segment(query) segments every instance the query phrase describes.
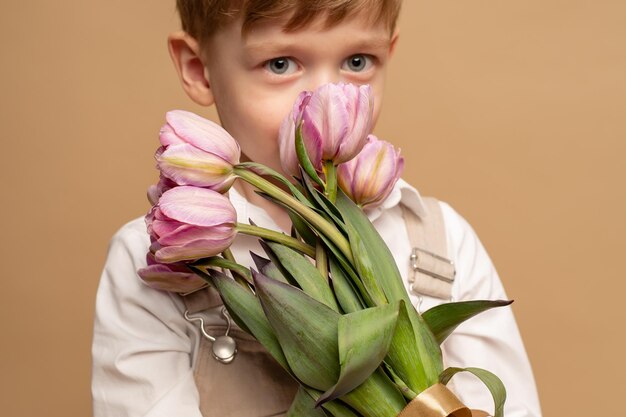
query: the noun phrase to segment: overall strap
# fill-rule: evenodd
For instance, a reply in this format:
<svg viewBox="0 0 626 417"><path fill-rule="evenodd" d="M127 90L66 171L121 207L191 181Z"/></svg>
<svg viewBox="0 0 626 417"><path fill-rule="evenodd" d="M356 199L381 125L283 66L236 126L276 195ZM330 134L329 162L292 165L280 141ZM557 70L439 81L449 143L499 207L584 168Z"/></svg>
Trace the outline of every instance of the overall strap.
<svg viewBox="0 0 626 417"><path fill-rule="evenodd" d="M186 309L189 314L193 314L213 308L222 305L222 301L216 289L211 284L186 294L180 294Z"/></svg>
<svg viewBox="0 0 626 417"><path fill-rule="evenodd" d="M437 298L449 300L452 298L452 286L455 276L455 266L448 258L446 233L443 215L438 200L426 196L423 200L427 209L427 216L421 218L405 206L401 205L403 215L407 228L408 235L412 250L410 258L410 264L409 279L411 292L418 295L425 295Z"/></svg>

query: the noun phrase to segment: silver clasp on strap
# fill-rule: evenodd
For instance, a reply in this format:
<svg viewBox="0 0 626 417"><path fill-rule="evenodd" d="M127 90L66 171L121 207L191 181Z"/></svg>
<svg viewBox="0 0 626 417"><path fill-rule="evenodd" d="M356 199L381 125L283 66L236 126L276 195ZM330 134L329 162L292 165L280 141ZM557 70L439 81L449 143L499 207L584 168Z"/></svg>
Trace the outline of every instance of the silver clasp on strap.
<svg viewBox="0 0 626 417"><path fill-rule="evenodd" d="M228 335L231 329L231 319L225 307L222 307L221 314L224 318L227 324L227 328L224 335L215 337L206 332L203 318L199 316L190 316L188 309L184 313L185 319L190 322L198 322L202 336L212 342L212 353L214 358L221 363L228 364L232 362L237 352L237 346L235 340Z"/></svg>
<svg viewBox="0 0 626 417"><path fill-rule="evenodd" d="M426 274L434 278L447 282L453 282L456 274L456 271L454 267L454 262L448 259L434 253L421 248L413 247L412 252L410 256L411 267L414 271L418 271L422 273ZM423 255L427 255L433 258L450 266L451 270L448 276L441 275L429 269L423 268L420 264L420 257L417 253L422 253Z"/></svg>

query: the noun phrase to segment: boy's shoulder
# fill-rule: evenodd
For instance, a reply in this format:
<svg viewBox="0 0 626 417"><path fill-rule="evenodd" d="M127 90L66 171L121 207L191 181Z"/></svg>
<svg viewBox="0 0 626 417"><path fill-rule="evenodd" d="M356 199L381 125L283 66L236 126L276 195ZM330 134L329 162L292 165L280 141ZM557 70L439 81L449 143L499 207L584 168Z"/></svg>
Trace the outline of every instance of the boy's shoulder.
<svg viewBox="0 0 626 417"><path fill-rule="evenodd" d="M141 216L126 223L117 230L110 240L108 250L109 258L125 254L130 256L138 265L145 264L145 257L150 245L150 239L147 230L144 217Z"/></svg>
<svg viewBox="0 0 626 417"><path fill-rule="evenodd" d="M115 233L112 238L112 241L147 240L149 241L145 220L145 216L141 216L129 221L120 227Z"/></svg>

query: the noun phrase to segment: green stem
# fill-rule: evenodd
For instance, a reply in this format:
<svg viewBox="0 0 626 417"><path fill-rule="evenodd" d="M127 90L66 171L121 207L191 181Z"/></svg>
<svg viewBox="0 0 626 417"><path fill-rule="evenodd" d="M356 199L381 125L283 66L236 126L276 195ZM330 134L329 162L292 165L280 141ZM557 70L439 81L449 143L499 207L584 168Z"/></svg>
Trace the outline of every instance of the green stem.
<svg viewBox="0 0 626 417"><path fill-rule="evenodd" d="M321 275L327 280L328 274L328 258L325 250L323 244L319 238L316 245L316 251L315 256L316 262L316 266Z"/></svg>
<svg viewBox="0 0 626 417"><path fill-rule="evenodd" d="M336 245L341 252L345 255L349 262L353 263L353 255L348 240L330 223L312 209L304 205L280 188L253 172L241 167L235 166L234 172L237 176L251 185L287 206L307 221L318 231L323 234Z"/></svg>
<svg viewBox="0 0 626 417"><path fill-rule="evenodd" d="M250 289L248 284L252 284L252 277L250 271L242 265L238 264L229 249L227 249L228 253L225 251L221 254L225 257L215 256L201 259L193 264L196 267L207 268L220 268L229 270L233 275L234 279L245 288Z"/></svg>
<svg viewBox="0 0 626 417"><path fill-rule="evenodd" d="M236 260L232 251L230 248L226 248L222 253L223 257L228 260L236 263Z"/></svg>
<svg viewBox="0 0 626 417"><path fill-rule="evenodd" d="M233 278L241 285L249 290L250 288L248 284L252 283L251 276L249 270L246 270L247 274L232 268L230 269L233 274ZM238 265L234 256L230 248L226 248L222 253L225 259L236 265Z"/></svg>
<svg viewBox="0 0 626 417"><path fill-rule="evenodd" d="M329 200L334 204L336 200L337 192L337 176L336 167L332 161L324 161L323 168L326 180L325 193Z"/></svg>
<svg viewBox="0 0 626 417"><path fill-rule="evenodd" d="M281 232L279 232L269 229L245 224L241 223L237 223L236 228L237 232L257 237L279 243L306 255L312 258L316 257L316 249L299 240L289 236Z"/></svg>

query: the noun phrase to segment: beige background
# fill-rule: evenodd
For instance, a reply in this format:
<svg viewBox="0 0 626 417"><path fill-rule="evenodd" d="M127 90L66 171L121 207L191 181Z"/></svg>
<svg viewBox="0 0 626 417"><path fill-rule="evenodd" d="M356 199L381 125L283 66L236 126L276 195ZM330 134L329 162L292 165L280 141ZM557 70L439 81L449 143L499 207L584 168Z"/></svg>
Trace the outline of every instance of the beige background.
<svg viewBox="0 0 626 417"><path fill-rule="evenodd" d="M536 375L545 416L590 416L610 414L624 391L624 312L621 304L625 288L623 268L626 201L624 159L626 155L626 2L620 0L432 1L406 0L401 22L402 38L391 70L385 110L376 132L401 146L408 163L405 177L428 193L447 200L472 223L492 255L510 295ZM146 212L145 188L157 178L152 157L164 112L172 107L196 110L181 92L165 49L165 35L178 25L172 1L33 1L0 4L1 62L0 66L2 150L2 206L0 325L0 414L7 416L90 416L90 344L95 292L108 241L118 226Z"/></svg>

